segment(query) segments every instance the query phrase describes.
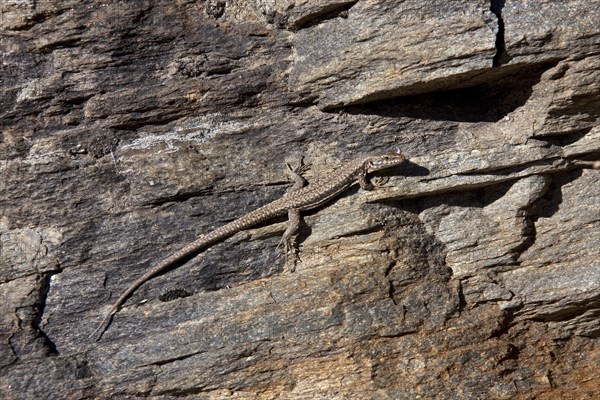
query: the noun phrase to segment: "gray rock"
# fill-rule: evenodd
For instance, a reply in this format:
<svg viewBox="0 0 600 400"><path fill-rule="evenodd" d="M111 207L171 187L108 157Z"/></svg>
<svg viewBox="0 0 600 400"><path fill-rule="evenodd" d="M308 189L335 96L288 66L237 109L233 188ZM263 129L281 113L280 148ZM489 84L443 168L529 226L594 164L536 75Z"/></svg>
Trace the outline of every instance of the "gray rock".
<svg viewBox="0 0 600 400"><path fill-rule="evenodd" d="M2 2L0 13L0 399L206 398L217 399L315 398L414 399L594 398L599 387L600 247L599 9L590 1L485 2L298 1L152 1L138 2ZM308 212L298 236L300 261L291 273L290 263L277 247L286 225L284 217L241 232L147 282L128 299L98 343L89 338L116 297L151 266L200 235L281 196L289 186L284 170L304 157L307 180L314 182L357 154L400 150L410 159L402 167L376 176L377 190L350 189L328 205Z"/></svg>

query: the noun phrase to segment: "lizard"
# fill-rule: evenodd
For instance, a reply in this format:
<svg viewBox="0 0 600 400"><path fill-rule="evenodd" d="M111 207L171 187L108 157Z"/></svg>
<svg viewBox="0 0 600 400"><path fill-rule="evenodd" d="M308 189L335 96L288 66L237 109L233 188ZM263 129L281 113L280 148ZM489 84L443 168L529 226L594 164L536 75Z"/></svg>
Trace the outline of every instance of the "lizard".
<svg viewBox="0 0 600 400"><path fill-rule="evenodd" d="M128 286L128 287L114 303L99 326L92 334L96 341L100 340L113 318L127 298L137 290L142 284L182 259L203 249L204 250L236 233L265 222L273 218L288 213L289 224L283 235L282 239L286 252L290 250L291 244L291 239L299 227L301 219L300 212L318 207L331 200L356 183L364 190L373 190L373 185L367 180L367 174L397 166L404 162L405 158L401 153L384 153L386 154L363 155L345 163L333 173L324 178L304 187L305 179L288 165L295 182L292 188L281 197L224 225L198 237L197 239L161 261Z"/></svg>

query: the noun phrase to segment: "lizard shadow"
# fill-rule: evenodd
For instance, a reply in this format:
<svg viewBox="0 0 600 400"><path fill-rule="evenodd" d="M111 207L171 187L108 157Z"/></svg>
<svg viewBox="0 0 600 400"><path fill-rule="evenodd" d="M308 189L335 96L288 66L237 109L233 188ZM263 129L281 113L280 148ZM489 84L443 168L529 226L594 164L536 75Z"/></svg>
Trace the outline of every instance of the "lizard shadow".
<svg viewBox="0 0 600 400"><path fill-rule="evenodd" d="M411 177L412 176L426 176L430 174L430 170L426 168L407 159L400 165L396 167L391 168L372 174L374 178L375 177L380 176L384 177L399 176Z"/></svg>

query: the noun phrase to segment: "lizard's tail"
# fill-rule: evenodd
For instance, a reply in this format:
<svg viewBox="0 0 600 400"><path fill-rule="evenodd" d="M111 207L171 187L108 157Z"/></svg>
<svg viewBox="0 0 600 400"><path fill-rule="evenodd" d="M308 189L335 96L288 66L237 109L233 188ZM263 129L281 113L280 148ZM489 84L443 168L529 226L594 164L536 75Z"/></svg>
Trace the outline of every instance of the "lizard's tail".
<svg viewBox="0 0 600 400"><path fill-rule="evenodd" d="M137 290L141 285L173 264L183 258L197 251L206 246L206 240L202 235L200 238L168 257L144 274L129 286L111 307L102 322L90 337L97 341L99 341L111 322L114 315L129 296Z"/></svg>
<svg viewBox="0 0 600 400"><path fill-rule="evenodd" d="M94 339L95 341L99 341L106 330L118 308L113 306L109 312L105 317L102 322L94 331L90 336L90 338Z"/></svg>
<svg viewBox="0 0 600 400"><path fill-rule="evenodd" d="M209 247L213 244L251 226L256 225L275 216L284 212L288 209L278 205L277 201L259 208L207 234L201 236L193 242L165 259L135 281L118 299L113 305L100 325L93 333L91 337L98 341L108 327L114 315L129 296L139 288L144 283L176 262L202 249Z"/></svg>

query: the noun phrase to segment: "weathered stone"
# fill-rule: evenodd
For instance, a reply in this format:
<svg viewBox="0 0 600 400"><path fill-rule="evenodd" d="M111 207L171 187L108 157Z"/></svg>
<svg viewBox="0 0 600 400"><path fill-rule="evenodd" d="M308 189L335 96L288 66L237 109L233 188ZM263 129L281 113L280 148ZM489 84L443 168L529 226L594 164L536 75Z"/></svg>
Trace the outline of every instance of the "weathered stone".
<svg viewBox="0 0 600 400"><path fill-rule="evenodd" d="M205 1L61 2L49 1L2 1L0 12L0 399L61 398L296 398L464 398L594 398L598 389L600 294L600 136L598 8L591 2L452 1L433 4L366 0ZM302 156L312 183L354 155L398 149L410 159L400 168L382 174L378 190L350 189L330 204L308 212L298 236L300 260L294 270L276 247L286 226L284 217L239 233L146 283L128 299L98 343L89 338L114 299L149 267L202 234L282 195L288 186L284 163L297 164Z"/></svg>
<svg viewBox="0 0 600 400"><path fill-rule="evenodd" d="M511 0L506 0L504 5L500 11L504 27L504 45L506 53L504 63L517 64L543 62L550 60L558 60L568 58L576 60L592 55L597 54L597 47L600 43L600 35L597 29L597 22L600 15L598 8L589 8L589 2L581 0L572 0L565 3L560 3L550 0L542 0L534 3Z"/></svg>
<svg viewBox="0 0 600 400"><path fill-rule="evenodd" d="M304 92L308 98L316 98L320 107L329 108L430 91L440 88L439 81L445 89L481 83L479 77L490 67L494 53L495 29L494 16L488 8L488 4L478 0L465 2L444 2L435 7L422 7L422 2L408 1L397 4L389 2L359 2L348 11L347 17L329 20L298 32L293 42L296 53L295 63L290 77L294 89ZM445 43L443 47L438 46L441 41Z"/></svg>

